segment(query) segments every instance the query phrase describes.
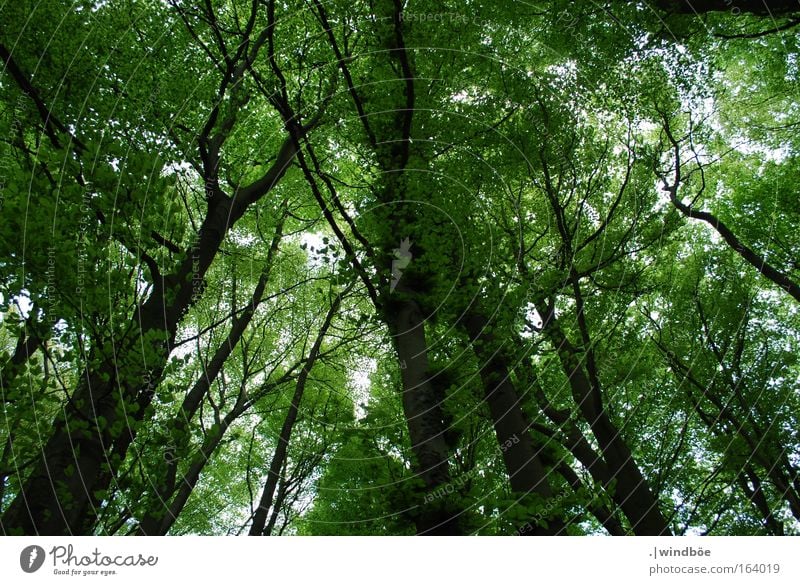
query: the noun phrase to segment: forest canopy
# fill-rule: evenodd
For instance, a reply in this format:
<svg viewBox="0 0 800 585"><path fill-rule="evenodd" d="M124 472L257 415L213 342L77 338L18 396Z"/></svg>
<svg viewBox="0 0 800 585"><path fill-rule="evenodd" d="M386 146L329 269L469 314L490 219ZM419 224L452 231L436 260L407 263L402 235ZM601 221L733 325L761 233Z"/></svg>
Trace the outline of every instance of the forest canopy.
<svg viewBox="0 0 800 585"><path fill-rule="evenodd" d="M798 104L800 5L793 1L690 1L305 0L19 0L0 7L0 405L0 535L96 535L800 535L800 200L800 108Z"/></svg>

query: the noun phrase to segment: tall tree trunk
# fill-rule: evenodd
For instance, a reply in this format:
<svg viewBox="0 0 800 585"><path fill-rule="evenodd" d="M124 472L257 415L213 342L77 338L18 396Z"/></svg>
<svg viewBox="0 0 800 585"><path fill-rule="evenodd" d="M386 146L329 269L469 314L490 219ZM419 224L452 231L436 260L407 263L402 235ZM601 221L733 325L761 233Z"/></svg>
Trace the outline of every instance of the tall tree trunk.
<svg viewBox="0 0 800 585"><path fill-rule="evenodd" d="M544 392L535 376L529 381L540 408L547 418L557 427L558 433L542 425L534 425L537 430L559 442L572 454L589 473L594 482L602 487L620 509L625 497L621 492L613 489L613 476L606 461L597 453L581 430L570 418L569 411L561 411L554 408L548 401ZM625 535L626 533L614 514L601 508L591 510L596 517L612 535ZM575 480L569 479L567 474L561 473L573 485Z"/></svg>
<svg viewBox="0 0 800 585"><path fill-rule="evenodd" d="M70 400L54 422L54 431L41 451L39 460L18 494L0 520L0 531L6 534L31 534L66 535L91 533L96 519L96 510L135 436L135 423L143 419L167 362L179 322L198 297L196 283L202 281L230 228L245 212L249 204L261 197L279 181L295 154L292 140L287 140L265 178L256 183L252 193L247 192L233 200L219 190L209 203L209 209L201 227L197 245L186 252L179 268L175 273L157 280L152 293L137 310L126 337L117 341L111 355L99 356L94 352ZM148 348L148 355L143 355L142 345Z"/></svg>
<svg viewBox="0 0 800 585"><path fill-rule="evenodd" d="M783 525L773 514L763 490L762 483L752 466L748 465L737 477L737 481L748 499L759 512L764 520L765 527L773 535L780 536L784 535Z"/></svg>
<svg viewBox="0 0 800 585"><path fill-rule="evenodd" d="M270 534L265 530L269 510L272 506L276 488L286 461L289 444L309 375L318 358L323 341L341 304L342 294L339 294L331 305L316 339L309 353L307 360L298 377L290 406L280 432L277 445L271 461L264 489L257 508L255 512L249 534L253 536Z"/></svg>
<svg viewBox="0 0 800 585"><path fill-rule="evenodd" d="M267 194L280 181L297 152L294 139L285 139L274 162L262 176L251 184L237 188L232 198L220 188L218 175L221 149L236 121L242 98L242 81L272 31L268 26L254 39L247 39L223 73L215 102L197 139L207 200L207 211L194 246L185 251L177 270L168 276L162 276L154 259L141 255L153 275L153 292L137 307L123 338L113 340L113 350L101 355L94 347L71 399L54 421L54 431L41 451L39 460L0 521L0 532L8 534L85 534L91 532L96 521L95 512L135 436L135 424L144 419L157 384L163 374L180 320L203 292L201 283L229 230L251 206ZM83 142L53 114L27 76L15 62L5 46L0 45L0 54L20 89L33 100L51 144L57 149L69 148L78 159L87 149ZM255 19L258 5L253 4L250 19ZM320 120L318 115L304 129L308 129ZM64 135L69 139L63 147L61 139Z"/></svg>
<svg viewBox="0 0 800 585"><path fill-rule="evenodd" d="M301 151L298 156L298 162L324 215L393 338L393 343L401 367L402 389L402 402L414 455L414 468L426 491L432 491L449 483L449 450L444 437L445 427L436 391L431 384L423 314L417 295L401 281L395 291L397 295L391 298L388 280L378 275L378 280L383 282L379 292L335 218L319 187L316 176L320 177L330 193L334 206L348 224L354 237L362 244L369 260L376 261L375 249L383 251L383 256L390 258L392 246L385 241L369 242L360 233L342 205L330 180L322 173L312 147L305 144L314 171ZM376 31L397 74L393 85L400 90L389 94L398 98L393 113L393 122L380 137L374 132L327 19L322 3L314 3L347 83L361 122L380 166L386 173L386 181L379 198L384 205L404 201L407 197L405 172L411 155L412 132L415 107L415 76L411 57L405 47L403 17L403 3L399 0L381 0L373 5L377 22ZM417 533L423 535L451 535L460 533L458 517L460 512L442 498L435 498L417 508L415 519ZM271 53L271 68L281 87L278 98L283 118L299 150L306 139L289 99L284 75ZM396 225L414 226L414 219L394 217ZM268 22L274 23L274 1L269 1ZM389 275L390 270L376 262L374 266Z"/></svg>
<svg viewBox="0 0 800 585"><path fill-rule="evenodd" d="M548 481L547 472L531 434L532 423L522 409L520 398L510 376L507 364L493 335L488 329L489 323L487 317L472 312L463 319L463 324L472 342L472 346L480 365L480 374L498 442L513 491L520 494L536 493L546 500L552 497L553 493ZM533 535L549 535L564 534L564 525L562 517L547 518L547 527L541 527L536 523L532 524L532 530L523 533Z"/></svg>
<svg viewBox="0 0 800 585"><path fill-rule="evenodd" d="M226 361L240 341L262 301L282 235L284 216L280 219L268 251L266 262L255 288L250 301L239 316L233 318L231 328L226 338L218 347L204 371L198 378L187 393L182 403L179 411L173 419L170 428L175 438L170 446L173 455L167 459L167 469L162 478L159 474L156 486L156 501L165 503L165 510L151 510L140 523L138 530L143 535L160 533L165 511L169 509L167 503L175 492L179 455L188 441L188 425L200 406L208 391L220 373Z"/></svg>
<svg viewBox="0 0 800 585"><path fill-rule="evenodd" d="M416 472L424 484L426 491L432 492L450 482L449 462L450 452L445 439L445 426L438 394L431 383L423 312L414 300L406 299L393 304L393 311L385 317L394 339L394 346L401 364L402 390L402 403L414 455ZM458 511L448 504L446 498L435 498L422 504L415 519L418 535L460 535Z"/></svg>
<svg viewBox="0 0 800 585"><path fill-rule="evenodd" d="M285 476L286 472L286 466L283 467L278 483L277 492L270 516L269 520L263 532L266 535L272 535L281 509L285 502L288 490L287 481Z"/></svg>
<svg viewBox="0 0 800 585"><path fill-rule="evenodd" d="M624 536L626 532L620 521L608 507L599 503L593 501L589 506L589 511L607 531L611 536ZM575 493L577 493L584 488L583 483L573 469L565 463L561 462L556 465L556 469L569 484Z"/></svg>
<svg viewBox="0 0 800 585"><path fill-rule="evenodd" d="M614 495L636 535L671 535L669 524L660 511L658 501L640 470L635 458L620 432L608 415L604 407L600 388L593 384L584 370L577 350L565 336L555 317L551 317L545 327L545 332L557 353L563 370L569 381L574 400L597 440L612 479L617 481ZM536 308L542 316L548 314L543 305Z"/></svg>

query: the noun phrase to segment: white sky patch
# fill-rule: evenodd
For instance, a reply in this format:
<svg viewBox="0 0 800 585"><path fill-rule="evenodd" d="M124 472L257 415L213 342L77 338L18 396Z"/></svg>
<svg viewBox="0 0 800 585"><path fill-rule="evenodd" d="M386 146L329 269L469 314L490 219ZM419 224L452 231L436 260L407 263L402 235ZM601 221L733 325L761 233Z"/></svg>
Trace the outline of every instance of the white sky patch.
<svg viewBox="0 0 800 585"><path fill-rule="evenodd" d="M526 307L525 319L527 323L529 323L538 328L542 326L543 322L541 317L532 303L528 303ZM533 332L526 327L520 334L522 338L528 339L533 336Z"/></svg>
<svg viewBox="0 0 800 585"><path fill-rule="evenodd" d="M314 233L303 233L300 237L300 241L305 244L310 248L318 249L324 246L323 239L324 236L320 233L316 232Z"/></svg>
<svg viewBox="0 0 800 585"><path fill-rule="evenodd" d="M14 296L13 299L19 307L21 314L22 318L27 319L33 306L33 304L29 296L28 292L23 290L21 294Z"/></svg>
<svg viewBox="0 0 800 585"><path fill-rule="evenodd" d="M463 90L450 96L451 101L459 103L469 103L472 101L469 96L467 92Z"/></svg>
<svg viewBox="0 0 800 585"><path fill-rule="evenodd" d="M29 292L23 289L20 295L14 295L11 297L14 303L14 309L18 309L20 311L19 316L21 319L28 319L33 308L33 304L29 296ZM61 334L67 327L67 322L63 319L58 319L58 321L53 324L53 328L57 335ZM0 322L3 322L8 316L4 313L0 312ZM0 294L0 307L5 303L5 298L1 292Z"/></svg>
<svg viewBox="0 0 800 585"><path fill-rule="evenodd" d="M745 142L744 140L732 146L741 153L749 155L754 154L760 155L764 160L777 163L782 163L790 156L791 152L787 146L781 146L777 148L772 148L765 145L751 142Z"/></svg>
<svg viewBox="0 0 800 585"><path fill-rule="evenodd" d="M148 296L151 289L151 283L145 279L142 270L138 270L135 277L136 281L135 285L136 285L137 294L141 297Z"/></svg>
<svg viewBox="0 0 800 585"><path fill-rule="evenodd" d="M318 269L325 265L325 263L322 255L318 254L319 250L323 248L327 248L329 252L329 258L331 250L341 251L335 238L329 236L320 232L313 233L303 233L298 238L299 242L306 247L307 265L312 269Z"/></svg>
<svg viewBox="0 0 800 585"><path fill-rule="evenodd" d="M637 121L635 125L636 130L642 133L650 135L656 135L660 131L660 127L655 123L651 121L642 119Z"/></svg>
<svg viewBox="0 0 800 585"><path fill-rule="evenodd" d="M229 235L229 239L236 244L243 247L254 246L258 243L258 238L253 234L247 233L243 231L239 230L233 230Z"/></svg>
<svg viewBox="0 0 800 585"><path fill-rule="evenodd" d="M353 392L355 403L355 412L357 419L362 420L366 415L365 407L369 404L371 384L370 379L377 369L377 359L366 357L359 357L356 361L356 367L353 371L349 372L349 384Z"/></svg>
<svg viewBox="0 0 800 585"><path fill-rule="evenodd" d="M570 79L574 78L577 72L577 63L573 60L569 60L564 62L546 67L546 71L556 75L561 79Z"/></svg>
<svg viewBox="0 0 800 585"><path fill-rule="evenodd" d="M164 166L162 173L162 175L166 176L176 174L182 174L192 170L192 167L190 163L185 161L178 163L170 163Z"/></svg>

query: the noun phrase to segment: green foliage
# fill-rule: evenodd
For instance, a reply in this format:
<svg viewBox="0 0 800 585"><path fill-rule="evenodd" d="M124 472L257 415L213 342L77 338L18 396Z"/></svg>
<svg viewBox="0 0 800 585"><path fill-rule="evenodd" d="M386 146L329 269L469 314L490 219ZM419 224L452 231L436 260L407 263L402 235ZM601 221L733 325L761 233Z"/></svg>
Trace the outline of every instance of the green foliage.
<svg viewBox="0 0 800 585"><path fill-rule="evenodd" d="M265 5L219 0L205 3L24 1L2 5L0 43L22 76L4 75L0 86L0 513L6 513L30 483L53 434L100 447L86 531L133 534L147 521L163 522L184 495L172 534L236 534L248 531L300 388L302 393L268 517L271 534L413 535L429 513L458 516L461 532L493 536L563 520L567 534L602 533L602 512L631 532L623 483L587 466L586 449L609 463L614 448L627 451L675 533L794 534L800 530L799 314L795 300L766 276L766 262L794 282L800 280L797 189L800 155L797 127L798 41L795 34L763 34L759 16L662 14L642 2L616 3L608 10L557 0L526 6L481 1L411 2L400 16L392 2L275 3L274 27ZM552 497L512 492L498 429L509 412L521 419L543 463ZM409 433L416 409L434 412L427 437L443 444L446 472L432 484ZM618 443L608 446L575 387L582 373ZM79 461L67 456L55 494L73 510ZM412 364L398 359L408 312L420 320ZM506 372L518 400L499 415L487 405ZM689 219L679 206L711 214L735 232L739 246L723 239L713 223ZM487 319L480 339L469 340L463 319L476 313ZM291 146L301 147L276 174L274 166ZM483 355L503 363L491 375ZM430 392L422 409L412 390ZM744 245L762 261L743 258Z"/></svg>

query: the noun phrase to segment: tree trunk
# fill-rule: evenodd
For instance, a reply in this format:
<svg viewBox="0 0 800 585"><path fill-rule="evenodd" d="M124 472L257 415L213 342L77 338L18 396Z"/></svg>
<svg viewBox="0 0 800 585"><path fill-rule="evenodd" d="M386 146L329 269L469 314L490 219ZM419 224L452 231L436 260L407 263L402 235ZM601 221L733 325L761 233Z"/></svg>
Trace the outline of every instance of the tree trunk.
<svg viewBox="0 0 800 585"><path fill-rule="evenodd" d="M394 310L386 319L394 339L394 344L400 363L403 388L402 402L415 460L416 473L424 484L426 491L431 492L450 483L449 462L449 450L444 437L446 431L437 392L431 385L423 314L418 304L412 300L403 300L393 304ZM446 498L437 498L422 504L416 519L417 533L421 535L460 535L458 512L446 503Z"/></svg>
<svg viewBox="0 0 800 585"><path fill-rule="evenodd" d="M532 424L522 409L519 396L511 380L507 365L492 334L487 330L489 323L485 316L472 313L466 316L463 323L473 343L473 348L480 364L480 373L486 397L497 438L513 492L523 494L535 493L545 499L551 498L553 494L548 481L547 472L530 432ZM547 519L548 527L542 527L535 523L531 525L532 530L524 532L530 535L551 535L564 534L564 522L560 517Z"/></svg>
<svg viewBox="0 0 800 585"><path fill-rule="evenodd" d="M594 502L589 505L589 510L592 514L606 530L611 536L625 536L626 533L623 526L613 512L603 505ZM583 483L573 469L567 464L562 462L555 467L562 476L570 485L576 494L583 487Z"/></svg>
<svg viewBox="0 0 800 585"><path fill-rule="evenodd" d="M285 477L286 467L281 470L281 473L278 484L277 492L269 520L263 532L266 535L272 535L281 509L287 496L287 481Z"/></svg>
<svg viewBox="0 0 800 585"><path fill-rule="evenodd" d="M6 534L32 534L55 535L91 534L96 520L96 511L136 435L135 424L143 419L152 399L155 387L162 376L180 321L202 292L197 285L203 279L229 230L244 213L249 205L267 192L279 181L296 152L293 141L287 139L266 176L234 201L219 190L212 197L195 246L186 252L179 268L174 274L156 280L153 292L134 314L128 335L118 341L112 355L92 356L101 362L93 368L90 361L71 399L53 423L54 431L43 448L38 462L0 521L0 531ZM149 363L143 353L143 345L150 350Z"/></svg>
<svg viewBox="0 0 800 585"><path fill-rule="evenodd" d="M766 528L772 535L779 536L784 536L783 524L776 519L768 503L766 496L763 491L762 482L751 466L748 465L738 476L737 480L742 490L749 500L762 516ZM747 481L753 484L752 489Z"/></svg>
<svg viewBox="0 0 800 585"><path fill-rule="evenodd" d="M593 480L607 492L612 500L621 508L625 496L612 489L613 476L605 460L597 453L574 421L570 420L569 411L560 411L552 407L535 377L531 383L541 410L556 427L561 436L537 424L537 429L561 443L580 463L589 473ZM612 535L626 535L625 531L615 516L609 511L592 508L592 512L596 517ZM572 485L574 481L567 474L561 473ZM581 481L576 475L575 480Z"/></svg>
<svg viewBox="0 0 800 585"><path fill-rule="evenodd" d="M249 303L238 317L234 317L229 334L216 350L204 371L186 394L178 413L173 419L170 428L175 438L170 445L172 456L167 459L167 470L162 479L159 475L156 486L156 501L164 503L165 507L175 492L179 455L188 440L188 426L201 404L208 391L222 370L224 364L243 336L263 298L282 234L284 216L279 222L268 252L266 262ZM144 535L161 533L161 527L163 519L163 511L151 510L142 521L138 529L140 534Z"/></svg>
<svg viewBox="0 0 800 585"><path fill-rule="evenodd" d="M614 499L618 502L636 535L671 535L669 524L660 511L658 501L641 472L631 451L605 410L601 396L601 390L593 385L584 371L576 348L571 344L562 331L555 318L551 318L545 328L545 332L558 354L563 370L569 381L574 400L597 440L610 472L612 480L616 480L616 486L613 491ZM544 307L536 307L543 316Z"/></svg>
<svg viewBox="0 0 800 585"><path fill-rule="evenodd" d="M282 470L286 461L288 448L294 426L298 416L300 404L304 393L308 377L319 355L323 341L340 306L342 295L338 295L332 304L327 314L317 337L309 353L306 363L297 379L291 403L278 438L278 442L269 467L267 478L258 507L255 512L249 534L252 536L269 534L265 529L269 511L272 506L276 488L278 484Z"/></svg>

